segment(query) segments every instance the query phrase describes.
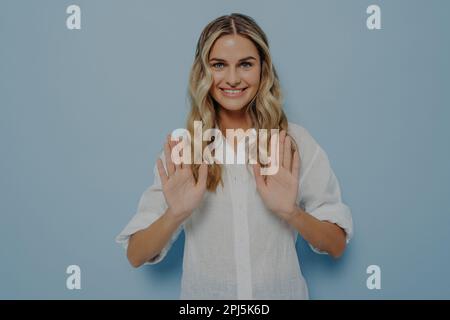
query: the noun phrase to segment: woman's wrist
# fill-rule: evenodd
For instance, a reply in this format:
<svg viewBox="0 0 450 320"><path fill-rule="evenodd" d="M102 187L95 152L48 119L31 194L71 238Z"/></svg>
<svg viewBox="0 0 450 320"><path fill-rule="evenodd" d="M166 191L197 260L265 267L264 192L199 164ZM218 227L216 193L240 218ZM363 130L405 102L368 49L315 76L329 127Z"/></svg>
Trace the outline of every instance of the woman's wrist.
<svg viewBox="0 0 450 320"><path fill-rule="evenodd" d="M168 223L176 227L177 227L183 223L190 215L192 213L188 212L182 213L177 213L173 212L171 208L168 208L164 214Z"/></svg>
<svg viewBox="0 0 450 320"><path fill-rule="evenodd" d="M303 209L296 205L295 205L292 211L285 214L286 218L285 219L289 224L293 225L295 221L302 218L304 216L305 212Z"/></svg>

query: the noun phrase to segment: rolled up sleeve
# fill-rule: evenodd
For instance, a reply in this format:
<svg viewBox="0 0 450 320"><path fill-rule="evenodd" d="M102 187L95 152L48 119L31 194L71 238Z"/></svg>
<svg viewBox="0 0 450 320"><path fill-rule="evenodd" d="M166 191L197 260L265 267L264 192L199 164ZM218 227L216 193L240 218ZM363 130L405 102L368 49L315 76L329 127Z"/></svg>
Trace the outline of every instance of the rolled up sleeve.
<svg viewBox="0 0 450 320"><path fill-rule="evenodd" d="M166 210L168 206L165 200L160 179L156 164L154 165L154 182L142 195L138 205L138 209L136 213L125 227L116 238L116 242L122 245L126 250L128 246L130 236L139 231L146 228L156 221ZM181 225L174 233L169 241L159 254L151 260L148 261L144 264L155 264L161 262L167 254L173 244L176 240L181 232L183 225ZM159 155L165 165L164 157L163 153Z"/></svg>
<svg viewBox="0 0 450 320"><path fill-rule="evenodd" d="M307 212L316 218L322 221L327 221L336 224L344 230L346 234L346 243L348 244L353 235L353 222L350 208L342 202L340 187L337 178L330 165L328 157L324 150L310 137L312 142L309 145L311 151L309 155L306 155L306 163L302 163L302 168L305 172L301 176L299 189L300 197L300 206ZM317 253L326 254L326 252L321 251L309 244L312 250Z"/></svg>

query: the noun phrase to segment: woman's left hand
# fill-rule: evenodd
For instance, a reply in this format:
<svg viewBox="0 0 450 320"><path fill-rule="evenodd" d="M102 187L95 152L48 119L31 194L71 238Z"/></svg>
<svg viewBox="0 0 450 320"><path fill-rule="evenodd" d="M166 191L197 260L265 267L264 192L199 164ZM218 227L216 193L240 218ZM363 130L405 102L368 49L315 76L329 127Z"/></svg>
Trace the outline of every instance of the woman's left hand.
<svg viewBox="0 0 450 320"><path fill-rule="evenodd" d="M297 205L296 202L299 184L300 158L297 148L293 153L291 149L292 139L286 135L286 131L280 131L279 142L279 149L278 156L276 160L279 164L277 173L273 175L267 175L266 182L261 174L259 163L252 166L255 178L257 190L266 206L272 211L284 220L289 220L295 213Z"/></svg>

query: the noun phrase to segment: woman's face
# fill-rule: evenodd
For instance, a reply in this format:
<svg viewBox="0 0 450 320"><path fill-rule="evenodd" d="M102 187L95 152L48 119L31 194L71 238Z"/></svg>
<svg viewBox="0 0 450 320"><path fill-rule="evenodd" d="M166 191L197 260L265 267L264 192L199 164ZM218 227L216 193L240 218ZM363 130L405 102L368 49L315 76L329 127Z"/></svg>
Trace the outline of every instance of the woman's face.
<svg viewBox="0 0 450 320"><path fill-rule="evenodd" d="M256 47L253 42L246 38L238 35L225 35L216 40L210 52L209 58L209 62L213 77L213 84L210 90L210 94L219 104L223 108L230 111L240 110L247 105L256 94L259 89L261 68L260 63L260 58Z"/></svg>

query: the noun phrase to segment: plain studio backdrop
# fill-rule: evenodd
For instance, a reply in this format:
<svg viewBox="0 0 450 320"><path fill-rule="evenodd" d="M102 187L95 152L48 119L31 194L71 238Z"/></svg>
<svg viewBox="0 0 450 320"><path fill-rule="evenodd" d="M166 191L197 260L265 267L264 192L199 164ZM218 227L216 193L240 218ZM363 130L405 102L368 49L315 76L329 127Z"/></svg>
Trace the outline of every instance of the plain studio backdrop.
<svg viewBox="0 0 450 320"><path fill-rule="evenodd" d="M124 250L113 240L135 212L142 192L153 182L153 166L166 134L184 125L188 110L187 97L188 75L193 59L196 42L203 27L218 15L239 12L253 16L267 34L285 97L285 108L289 121L304 125L327 152L343 192L343 199L352 210L356 234L343 257L336 261L329 257L313 253L301 238L297 243L300 263L313 299L450 298L449 207L450 68L449 20L450 1L259 1L24 1L8 0L0 3L0 222L0 298L41 298L84 299L99 298L175 299L179 296L184 236L179 238L164 261L157 265L133 269L127 261ZM370 30L366 27L367 7L372 4L380 5L382 30ZM76 3L81 9L81 30L68 30L66 7ZM81 290L68 290L66 269L70 264L81 267ZM377 264L381 269L381 290L368 290L366 268Z"/></svg>

